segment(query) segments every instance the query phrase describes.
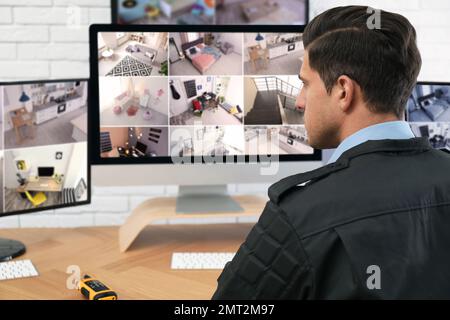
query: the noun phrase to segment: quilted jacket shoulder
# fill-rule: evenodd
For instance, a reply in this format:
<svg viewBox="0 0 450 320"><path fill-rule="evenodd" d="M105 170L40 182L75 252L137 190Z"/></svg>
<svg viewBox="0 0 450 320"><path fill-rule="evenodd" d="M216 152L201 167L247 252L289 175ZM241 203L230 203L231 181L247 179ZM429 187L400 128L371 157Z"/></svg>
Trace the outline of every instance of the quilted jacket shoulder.
<svg viewBox="0 0 450 320"><path fill-rule="evenodd" d="M432 149L425 137L405 140L370 141L348 150L336 162L313 171L288 177L269 187L269 201L256 225L252 229L233 260L227 265L218 280L218 286L213 299L305 299L392 298L450 297L450 285L445 282L450 266L447 245L450 241L450 178L450 154ZM375 263L383 267L383 290L368 290L366 269ZM422 281L422 292L410 286ZM406 276L399 278L398 273Z"/></svg>

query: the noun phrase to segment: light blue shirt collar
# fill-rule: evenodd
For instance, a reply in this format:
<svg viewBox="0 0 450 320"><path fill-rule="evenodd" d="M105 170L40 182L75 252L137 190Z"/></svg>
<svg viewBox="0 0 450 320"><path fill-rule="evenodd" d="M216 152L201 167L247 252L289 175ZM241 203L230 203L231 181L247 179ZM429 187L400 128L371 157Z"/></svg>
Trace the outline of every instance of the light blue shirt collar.
<svg viewBox="0 0 450 320"><path fill-rule="evenodd" d="M343 140L336 149L331 157L328 162L329 163L335 162L344 152L356 146L369 140L399 139L410 139L415 137L408 123L404 121L390 121L373 125L362 129L354 133Z"/></svg>

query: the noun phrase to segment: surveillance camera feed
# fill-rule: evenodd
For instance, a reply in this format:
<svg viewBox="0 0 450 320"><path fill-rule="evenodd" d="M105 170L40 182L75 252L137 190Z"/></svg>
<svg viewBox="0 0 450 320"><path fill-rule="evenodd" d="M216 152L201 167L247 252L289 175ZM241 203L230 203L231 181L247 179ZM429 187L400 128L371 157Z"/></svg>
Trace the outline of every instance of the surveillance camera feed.
<svg viewBox="0 0 450 320"><path fill-rule="evenodd" d="M0 108L1 112L0 121L0 181L2 185L0 189L0 215L59 206L71 205L88 201L88 192L87 115L87 81L73 80L57 82L37 82L4 84L0 86Z"/></svg>
<svg viewBox="0 0 450 320"><path fill-rule="evenodd" d="M205 25L216 24L220 25L267 24L296 24L301 25L306 24L307 16L308 4L307 0L114 0L113 13L114 23L125 24L154 24Z"/></svg>
<svg viewBox="0 0 450 320"><path fill-rule="evenodd" d="M301 89L301 82L298 77L304 53L301 33L191 32L98 32L97 37L98 52L100 145L101 158L132 157L224 156L269 154L274 155L311 155L315 151L309 146L305 128L303 109L297 106L296 98Z"/></svg>
<svg viewBox="0 0 450 320"><path fill-rule="evenodd" d="M428 137L431 145L435 148L450 150L450 84L425 84L418 83L415 87L412 94L409 99L407 105L407 118L414 133L418 137Z"/></svg>

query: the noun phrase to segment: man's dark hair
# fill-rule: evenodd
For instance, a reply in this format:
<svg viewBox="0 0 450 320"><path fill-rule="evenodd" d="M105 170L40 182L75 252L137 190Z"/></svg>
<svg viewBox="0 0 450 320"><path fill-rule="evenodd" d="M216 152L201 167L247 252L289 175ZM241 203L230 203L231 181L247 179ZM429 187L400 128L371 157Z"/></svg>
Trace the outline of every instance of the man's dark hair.
<svg viewBox="0 0 450 320"><path fill-rule="evenodd" d="M340 75L346 75L358 83L362 90L364 99L371 111L378 113L394 113L400 118L404 112L405 106L415 84L421 67L421 58L416 42L416 31L407 19L401 15L380 10L380 28L368 28L373 11L364 6L347 6L334 8L326 11L315 18L306 26L303 36L304 46L308 52L310 67L318 72L329 94Z"/></svg>

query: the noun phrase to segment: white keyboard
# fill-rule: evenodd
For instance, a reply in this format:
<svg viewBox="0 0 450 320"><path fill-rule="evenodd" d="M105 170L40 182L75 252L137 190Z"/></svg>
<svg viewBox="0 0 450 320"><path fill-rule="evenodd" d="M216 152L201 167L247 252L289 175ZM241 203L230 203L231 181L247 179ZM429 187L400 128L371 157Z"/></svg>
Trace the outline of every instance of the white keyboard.
<svg viewBox="0 0 450 320"><path fill-rule="evenodd" d="M232 260L235 254L236 253L222 252L176 252L172 254L171 269L223 269L226 263Z"/></svg>
<svg viewBox="0 0 450 320"><path fill-rule="evenodd" d="M0 262L0 280L4 280L21 278L38 276L38 272L30 260L11 260L13 261Z"/></svg>

